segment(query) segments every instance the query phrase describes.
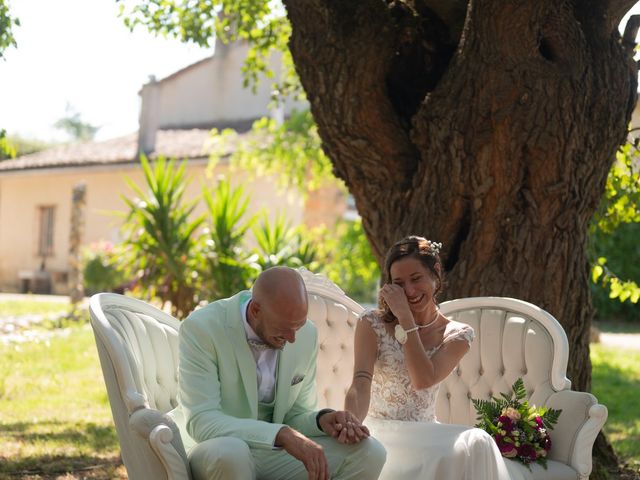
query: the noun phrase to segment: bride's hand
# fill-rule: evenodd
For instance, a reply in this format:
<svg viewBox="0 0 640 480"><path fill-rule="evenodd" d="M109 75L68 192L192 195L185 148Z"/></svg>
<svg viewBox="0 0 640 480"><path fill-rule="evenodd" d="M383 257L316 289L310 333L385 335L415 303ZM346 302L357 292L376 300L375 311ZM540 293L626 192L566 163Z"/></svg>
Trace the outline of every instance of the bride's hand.
<svg viewBox="0 0 640 480"><path fill-rule="evenodd" d="M407 325L403 323L413 322L413 318L409 306L407 298L402 287L394 284L385 284L380 291L380 296L385 303L386 303L393 314L405 328L411 326Z"/></svg>

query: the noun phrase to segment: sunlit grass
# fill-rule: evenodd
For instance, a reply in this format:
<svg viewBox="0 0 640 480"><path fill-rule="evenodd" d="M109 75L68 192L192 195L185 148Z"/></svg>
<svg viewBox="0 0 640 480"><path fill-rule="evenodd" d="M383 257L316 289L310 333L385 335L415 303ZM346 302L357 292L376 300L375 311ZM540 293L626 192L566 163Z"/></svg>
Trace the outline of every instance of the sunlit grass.
<svg viewBox="0 0 640 480"><path fill-rule="evenodd" d="M102 465L100 476L82 474L76 478L118 478L119 450L93 337L88 325L71 328L67 334L40 341L0 346L0 446L0 478L54 478L67 472Z"/></svg>
<svg viewBox="0 0 640 480"><path fill-rule="evenodd" d="M635 469L640 469L640 350L616 348L595 344L591 344L591 358L593 366L592 381L592 391L601 403L607 406L609 414L604 430L619 457Z"/></svg>
<svg viewBox="0 0 640 480"><path fill-rule="evenodd" d="M0 300L0 316L8 316L39 315L44 315L60 313L67 311L69 308L69 304L65 302L30 300Z"/></svg>

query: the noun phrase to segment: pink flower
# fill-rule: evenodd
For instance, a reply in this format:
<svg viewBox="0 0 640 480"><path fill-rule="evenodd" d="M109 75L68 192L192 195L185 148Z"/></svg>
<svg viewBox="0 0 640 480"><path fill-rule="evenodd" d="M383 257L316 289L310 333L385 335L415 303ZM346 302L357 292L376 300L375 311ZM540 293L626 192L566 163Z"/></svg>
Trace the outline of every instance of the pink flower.
<svg viewBox="0 0 640 480"><path fill-rule="evenodd" d="M502 415L509 417L511 420L516 421L521 419L521 415L520 412L512 407L508 407L504 409L503 408Z"/></svg>
<svg viewBox="0 0 640 480"><path fill-rule="evenodd" d="M540 416L536 416L535 419L536 425L537 423L538 428L544 428L544 424L542 418Z"/></svg>

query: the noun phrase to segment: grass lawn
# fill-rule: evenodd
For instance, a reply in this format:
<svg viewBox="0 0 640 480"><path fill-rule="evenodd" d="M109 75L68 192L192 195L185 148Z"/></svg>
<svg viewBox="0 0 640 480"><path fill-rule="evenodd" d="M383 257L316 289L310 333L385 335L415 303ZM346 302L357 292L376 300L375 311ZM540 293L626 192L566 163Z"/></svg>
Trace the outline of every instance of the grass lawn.
<svg viewBox="0 0 640 480"><path fill-rule="evenodd" d="M56 336L43 341L0 346L0 475L0 479L34 479L127 478L124 468L120 466L118 445L92 333L87 325L71 328L66 335Z"/></svg>
<svg viewBox="0 0 640 480"><path fill-rule="evenodd" d="M119 449L92 332L87 324L72 326L63 334L40 340L0 346L0 480L73 479L126 479L126 472L119 459ZM592 344L593 392L609 409L609 419L604 429L621 459L640 474L640 350L628 350ZM0 316L4 315L7 302L1 302ZM13 311L22 312L21 307L12 305Z"/></svg>
<svg viewBox="0 0 640 480"><path fill-rule="evenodd" d="M41 315L54 314L64 312L69 309L69 304L64 302L29 300L0 300L0 316L6 317L11 316L34 315Z"/></svg>
<svg viewBox="0 0 640 480"><path fill-rule="evenodd" d="M640 475L640 350L621 349L599 345L591 345L591 357L593 366L592 381L592 390L600 402L606 405L610 413L604 430L621 460L625 462Z"/></svg>

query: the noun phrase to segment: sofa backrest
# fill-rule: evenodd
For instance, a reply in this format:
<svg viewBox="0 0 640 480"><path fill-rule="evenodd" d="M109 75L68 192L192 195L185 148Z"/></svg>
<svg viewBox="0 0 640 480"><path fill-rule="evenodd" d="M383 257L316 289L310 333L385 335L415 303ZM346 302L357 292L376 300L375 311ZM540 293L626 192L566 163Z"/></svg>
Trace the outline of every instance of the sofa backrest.
<svg viewBox="0 0 640 480"><path fill-rule="evenodd" d="M509 393L514 382L522 376L531 405L542 405L553 392L570 388L570 381L565 377L568 357L568 344L565 332L555 318L545 311L527 302L503 297L474 297L443 302L439 308L450 319L471 325L475 332L475 339L472 343L471 348L454 371L443 381L437 398L436 413L440 422L470 425L476 424L476 415L471 399L488 399L493 396L500 396L500 392Z"/></svg>
<svg viewBox="0 0 640 480"><path fill-rule="evenodd" d="M177 405L177 348L179 321L145 302L116 294L102 293L93 296L90 301L90 316L113 417L120 442L123 459L130 479L154 478L161 479L167 477L165 470L147 442L143 442L138 434L132 430L129 419L132 413L143 408L153 408L165 413Z"/></svg>
<svg viewBox="0 0 640 480"><path fill-rule="evenodd" d="M318 333L317 381L318 403L320 408L330 407L336 409L343 409L346 392L350 385L353 373L354 353L354 333L357 320L364 309L324 276L312 273L302 268L298 270L303 277L307 289L309 300L309 308L308 317L316 326Z"/></svg>

